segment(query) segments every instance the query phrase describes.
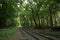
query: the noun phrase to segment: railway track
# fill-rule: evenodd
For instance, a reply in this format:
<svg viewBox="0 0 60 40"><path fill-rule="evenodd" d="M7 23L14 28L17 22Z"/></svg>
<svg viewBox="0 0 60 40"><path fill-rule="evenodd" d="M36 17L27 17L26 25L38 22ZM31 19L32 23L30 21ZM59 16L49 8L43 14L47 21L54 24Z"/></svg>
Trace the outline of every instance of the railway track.
<svg viewBox="0 0 60 40"><path fill-rule="evenodd" d="M37 32L33 32L25 29L21 29L24 31L34 38L34 39L39 40L57 40L59 39L52 38L44 35Z"/></svg>

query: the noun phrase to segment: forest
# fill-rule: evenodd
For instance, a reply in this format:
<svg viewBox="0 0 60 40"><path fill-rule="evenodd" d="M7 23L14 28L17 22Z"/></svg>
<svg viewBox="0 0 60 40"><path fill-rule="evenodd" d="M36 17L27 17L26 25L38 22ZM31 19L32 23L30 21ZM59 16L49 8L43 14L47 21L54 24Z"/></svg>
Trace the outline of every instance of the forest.
<svg viewBox="0 0 60 40"><path fill-rule="evenodd" d="M5 27L9 28L7 27L13 27L17 26L24 27L26 26L31 27L35 27L41 29L42 27L42 29L46 28L49 29L47 28L54 29L54 28L57 29L55 28L59 29L60 27L60 0L0 0L0 28L7 28Z"/></svg>
<svg viewBox="0 0 60 40"><path fill-rule="evenodd" d="M59 31L60 33L60 0L0 0L0 29L11 28L17 28L15 27L19 28L18 27L20 28L21 27L29 29L30 28L41 30L46 31L50 31L48 32L53 31L54 32L55 31Z"/></svg>

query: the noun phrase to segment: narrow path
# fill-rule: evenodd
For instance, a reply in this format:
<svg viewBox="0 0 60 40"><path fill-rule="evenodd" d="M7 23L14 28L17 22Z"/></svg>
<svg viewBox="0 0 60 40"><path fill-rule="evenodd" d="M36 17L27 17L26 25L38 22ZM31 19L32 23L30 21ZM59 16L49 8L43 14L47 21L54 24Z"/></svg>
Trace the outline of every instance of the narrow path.
<svg viewBox="0 0 60 40"><path fill-rule="evenodd" d="M18 30L15 35L8 39L6 40L37 40L35 39L27 33L25 31L19 30Z"/></svg>
<svg viewBox="0 0 60 40"><path fill-rule="evenodd" d="M16 34L9 39L10 40L19 40L24 36L22 36L20 31L18 29L16 33Z"/></svg>

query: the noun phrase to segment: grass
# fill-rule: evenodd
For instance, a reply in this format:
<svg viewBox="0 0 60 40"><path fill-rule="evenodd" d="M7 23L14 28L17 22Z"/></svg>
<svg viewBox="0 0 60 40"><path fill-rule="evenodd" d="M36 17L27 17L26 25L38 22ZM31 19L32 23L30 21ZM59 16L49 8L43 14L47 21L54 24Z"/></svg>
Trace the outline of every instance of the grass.
<svg viewBox="0 0 60 40"><path fill-rule="evenodd" d="M17 28L6 28L4 29L0 29L0 40L7 40L5 39L9 38L14 35L15 32Z"/></svg>
<svg viewBox="0 0 60 40"><path fill-rule="evenodd" d="M45 34L46 35L55 37L60 38L60 32L39 32Z"/></svg>
<svg viewBox="0 0 60 40"><path fill-rule="evenodd" d="M37 32L44 34L48 36L57 37L55 38L60 38L60 31L51 31L53 32L48 31L36 30L34 31Z"/></svg>

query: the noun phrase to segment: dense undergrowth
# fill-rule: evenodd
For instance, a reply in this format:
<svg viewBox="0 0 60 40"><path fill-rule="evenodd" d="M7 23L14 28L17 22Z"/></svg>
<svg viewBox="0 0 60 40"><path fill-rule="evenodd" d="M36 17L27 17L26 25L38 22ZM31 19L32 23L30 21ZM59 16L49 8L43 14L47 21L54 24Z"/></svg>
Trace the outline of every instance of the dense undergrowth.
<svg viewBox="0 0 60 40"><path fill-rule="evenodd" d="M9 38L14 35L17 29L18 28L6 28L4 29L0 29L0 40L5 40Z"/></svg>

